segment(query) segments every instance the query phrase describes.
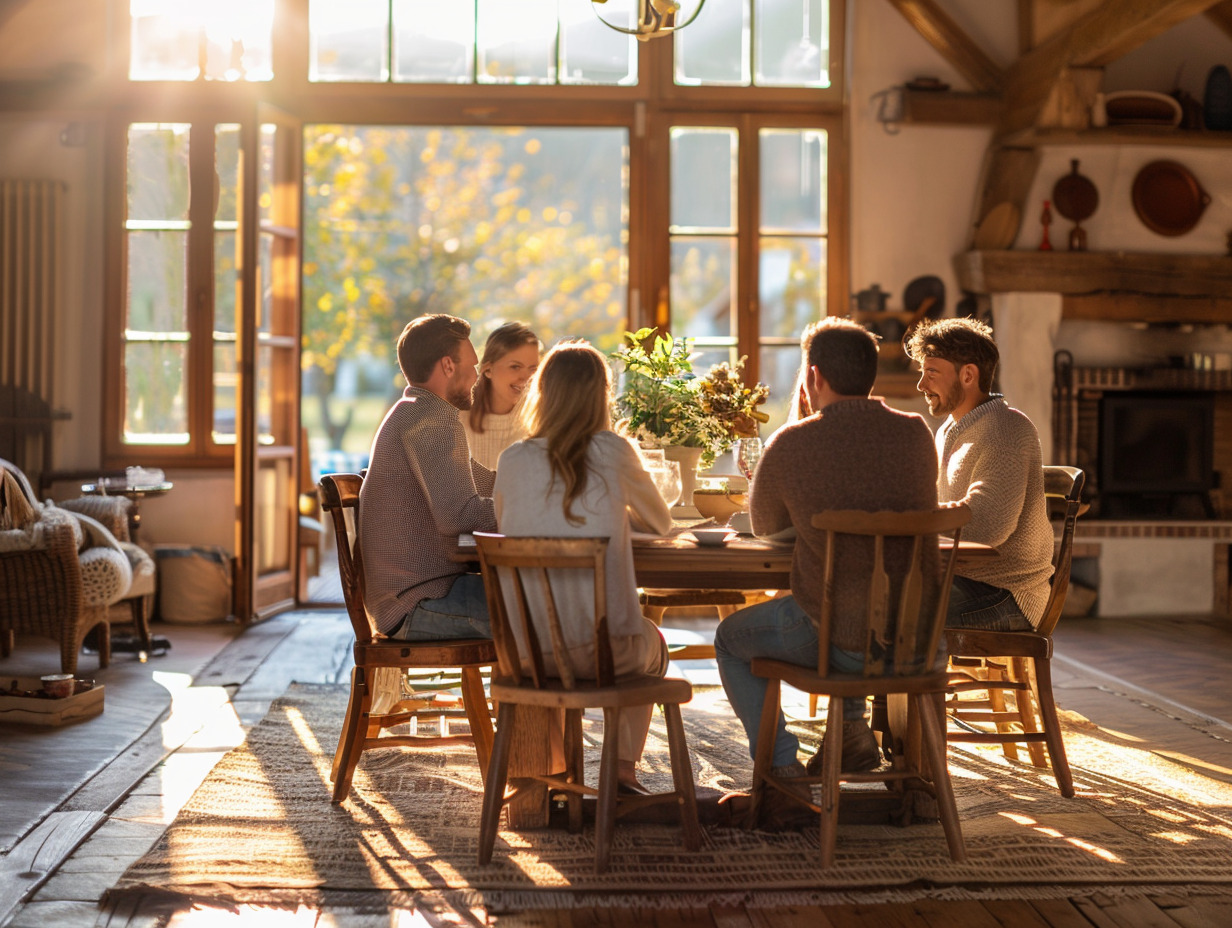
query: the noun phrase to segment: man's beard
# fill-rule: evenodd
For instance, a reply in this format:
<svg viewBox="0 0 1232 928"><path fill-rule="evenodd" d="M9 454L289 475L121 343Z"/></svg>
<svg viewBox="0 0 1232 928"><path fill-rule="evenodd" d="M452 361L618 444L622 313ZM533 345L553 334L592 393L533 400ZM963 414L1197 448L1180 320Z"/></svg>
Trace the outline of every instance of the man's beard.
<svg viewBox="0 0 1232 928"><path fill-rule="evenodd" d="M450 404L462 411L468 411L472 406L472 394L470 388L463 388L459 385L451 382L447 390L446 399Z"/></svg>
<svg viewBox="0 0 1232 928"><path fill-rule="evenodd" d="M962 402L963 394L960 384L954 383L944 397L937 393L937 402L936 406L930 403L929 408L930 414L937 419L949 415Z"/></svg>

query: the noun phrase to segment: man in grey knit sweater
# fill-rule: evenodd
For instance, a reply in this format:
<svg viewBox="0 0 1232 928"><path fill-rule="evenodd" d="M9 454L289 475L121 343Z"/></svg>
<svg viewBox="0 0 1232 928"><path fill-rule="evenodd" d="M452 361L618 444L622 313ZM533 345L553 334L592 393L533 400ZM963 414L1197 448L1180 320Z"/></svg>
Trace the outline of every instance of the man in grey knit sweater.
<svg viewBox="0 0 1232 928"><path fill-rule="evenodd" d="M751 755L756 745L767 681L750 673L752 658L769 657L815 668L818 655L817 624L823 592L821 567L825 543L824 533L810 525L813 514L830 509L891 510L932 509L936 504L936 457L929 428L921 416L893 410L869 397L877 372L877 338L853 321L830 317L810 327L801 340L806 352L804 386L808 405L803 418L778 430L768 443L752 484L750 503L752 526L758 536L774 535L792 529L797 533L791 577L791 594L741 609L721 622L715 636L716 659L726 693L747 734ZM839 547L836 563L838 576L858 578L850 584L836 583L829 666L837 672L859 672L863 666L868 565L872 553ZM878 745L864 717L864 701L846 700L842 730L842 769L869 771L881 763ZM772 764L780 777L806 773L797 756L798 739L788 731L779 712ZM893 555L888 566L894 575Z"/></svg>
<svg viewBox="0 0 1232 928"><path fill-rule="evenodd" d="M963 530L963 539L996 546L1000 555L963 568L954 581L949 602L947 626L1010 631L1029 631L1041 620L1050 591L1054 537L1046 511L1041 450L1037 432L1029 418L990 391L999 355L990 327L974 319L950 318L923 324L913 332L906 349L922 371L917 388L924 395L932 416L945 419L935 434L939 462L938 495L941 502L965 502L971 508L971 520Z"/></svg>

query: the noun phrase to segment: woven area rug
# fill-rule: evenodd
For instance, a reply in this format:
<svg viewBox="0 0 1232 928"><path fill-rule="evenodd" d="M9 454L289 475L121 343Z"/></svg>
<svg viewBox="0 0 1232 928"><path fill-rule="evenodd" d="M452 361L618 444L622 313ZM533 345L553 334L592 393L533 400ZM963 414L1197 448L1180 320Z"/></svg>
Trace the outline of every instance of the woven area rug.
<svg viewBox="0 0 1232 928"><path fill-rule="evenodd" d="M841 826L835 867L819 871L816 828L770 833L708 824L700 852L684 851L675 826L619 824L611 869L604 875L593 874L593 830L501 831L491 865L475 863L482 787L471 751L387 751L365 754L346 804L330 803L328 775L345 707L346 689L335 686L294 684L241 745L221 761L151 851L128 870L107 897L162 896L214 903L321 904L334 895L467 891L504 907L563 906L563 898L703 893L709 898L868 900L868 894L917 886L951 899L993 891L1013 896L1059 894L1086 885L1114 886L1232 884L1232 788L1107 736L1078 716L1066 718L1066 738L1078 796L1063 800L1045 772L1007 762L993 749L950 750L950 762L969 859L961 864L950 861L940 824ZM751 768L740 729L719 689L698 689L684 717L699 784L721 791L747 788ZM658 714L643 763L647 785L667 781L666 744ZM793 724L805 744L818 743L813 723Z"/></svg>

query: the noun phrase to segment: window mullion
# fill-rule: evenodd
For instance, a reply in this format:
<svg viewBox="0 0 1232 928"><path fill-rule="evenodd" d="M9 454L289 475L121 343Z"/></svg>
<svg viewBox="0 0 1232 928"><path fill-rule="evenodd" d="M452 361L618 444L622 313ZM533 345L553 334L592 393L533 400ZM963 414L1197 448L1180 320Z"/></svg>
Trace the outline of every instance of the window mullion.
<svg viewBox="0 0 1232 928"><path fill-rule="evenodd" d="M189 447L192 453L202 455L211 452L213 341L214 271L214 235L213 222L217 183L215 168L215 133L213 121L200 120L193 124L190 145L190 181L191 185L187 317L189 340L187 371L190 440Z"/></svg>
<svg viewBox="0 0 1232 928"><path fill-rule="evenodd" d="M758 128L753 118L746 115L741 118L738 125L739 138L738 179L737 285L738 355L747 355L745 374L746 382L757 382L760 364L759 340L760 328L758 295L759 214L760 185Z"/></svg>

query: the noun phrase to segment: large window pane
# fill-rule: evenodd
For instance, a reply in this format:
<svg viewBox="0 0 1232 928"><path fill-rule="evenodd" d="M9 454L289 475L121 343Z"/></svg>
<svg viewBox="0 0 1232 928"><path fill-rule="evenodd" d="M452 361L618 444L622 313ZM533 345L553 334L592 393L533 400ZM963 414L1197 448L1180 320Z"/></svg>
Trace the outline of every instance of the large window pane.
<svg viewBox="0 0 1232 928"><path fill-rule="evenodd" d="M563 83L636 84L637 40L605 26L592 11L589 2L561 3L560 12L561 42L559 80ZM618 6L610 1L603 10L604 18L628 28L628 15L622 20L606 8Z"/></svg>
<svg viewBox="0 0 1232 928"><path fill-rule="evenodd" d="M458 2L442 3L437 0L393 0L394 80L411 82L470 83L474 70L475 8L472 2Z"/></svg>
<svg viewBox="0 0 1232 928"><path fill-rule="evenodd" d="M214 442L220 444L234 444L236 439L236 418L238 382L238 372L236 348L234 338L226 340L216 340L214 351L213 376L213 414L212 437Z"/></svg>
<svg viewBox="0 0 1232 928"><path fill-rule="evenodd" d="M787 421L790 407L794 398L801 357L798 341L795 345L762 346L759 353L759 380L770 388L769 399L762 409L770 418L768 422L761 425L761 435L767 436Z"/></svg>
<svg viewBox="0 0 1232 928"><path fill-rule="evenodd" d="M750 0L708 0L694 22L674 35L672 39L675 43L675 81L682 85L747 85L751 82L750 15ZM688 17L695 8L690 0L682 0L681 15Z"/></svg>
<svg viewBox="0 0 1232 928"><path fill-rule="evenodd" d="M754 55L755 83L761 86L810 86L823 87L829 85L828 4L825 0L756 0Z"/></svg>
<svg viewBox="0 0 1232 928"><path fill-rule="evenodd" d="M505 0L478 0L478 48L479 78L480 82L525 83L553 83L556 78L556 49L557 21L555 0L521 0L517 4Z"/></svg>
<svg viewBox="0 0 1232 928"><path fill-rule="evenodd" d="M759 286L760 336L765 337L797 338L808 323L825 315L826 297L826 240L820 239L762 237L760 241L759 258Z"/></svg>
<svg viewBox="0 0 1232 928"><path fill-rule="evenodd" d="M127 162L128 179L127 194L127 219L131 222L135 220L187 220L189 200L188 185L189 124L132 124L128 133Z"/></svg>
<svg viewBox="0 0 1232 928"><path fill-rule="evenodd" d="M135 333L184 332L187 328L187 292L186 275L188 235L186 231L150 231L128 233L126 328L132 338Z"/></svg>
<svg viewBox="0 0 1232 928"><path fill-rule="evenodd" d="M763 231L785 231L824 234L827 230L827 210L826 133L820 130L764 129L759 132L761 169L760 188L761 227Z"/></svg>
<svg viewBox="0 0 1232 928"><path fill-rule="evenodd" d="M386 81L389 77L389 59L388 36L390 11L389 0L310 0L309 12L310 30L309 79L313 81Z"/></svg>
<svg viewBox="0 0 1232 928"><path fill-rule="evenodd" d="M734 298L735 272L735 239L731 237L706 239L675 235L672 239L671 299L673 334L700 339L734 337L736 333L736 318Z"/></svg>
<svg viewBox="0 0 1232 928"><path fill-rule="evenodd" d="M126 442L132 444L185 445L188 441L186 360L187 348L185 342L130 343L126 347L124 357L128 384L123 429Z"/></svg>
<svg viewBox="0 0 1232 928"><path fill-rule="evenodd" d="M673 230L697 230L734 231L736 227L736 196L738 136L734 129L720 128L692 128L674 127L671 131L671 225Z"/></svg>
<svg viewBox="0 0 1232 928"><path fill-rule="evenodd" d="M129 0L132 27L129 76L131 80L156 80L189 81L203 77L208 80L233 81L269 81L272 77L272 36L274 0ZM205 74L201 73L202 56L205 64Z"/></svg>
<svg viewBox="0 0 1232 928"><path fill-rule="evenodd" d="M529 323L547 346L566 336L586 337L604 352L616 347L627 324L628 134L624 128L515 128L314 126L305 129L303 362L305 422L315 436L324 434L331 450L365 451L382 413L399 388L393 348L397 334L409 319L426 312L449 312L471 320L478 348L494 326L511 319Z"/></svg>

